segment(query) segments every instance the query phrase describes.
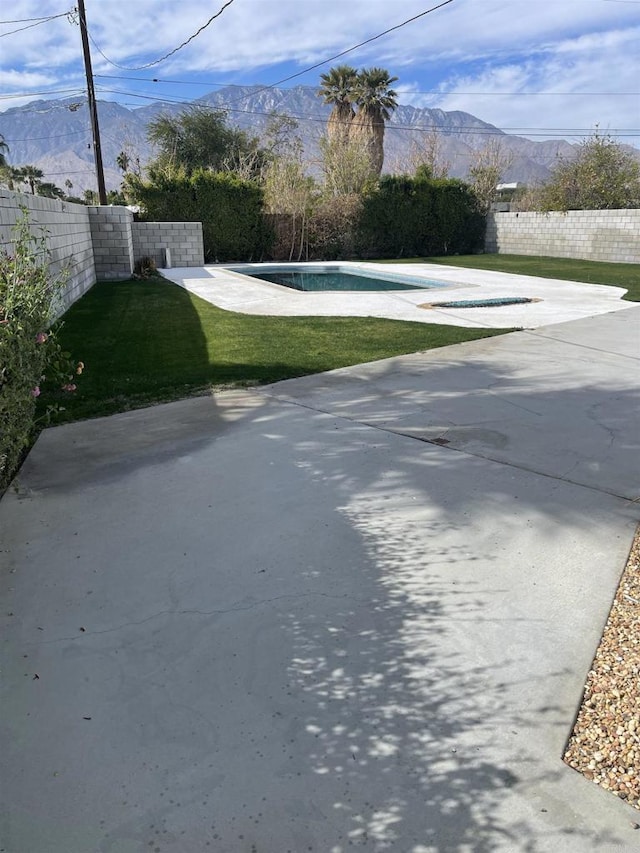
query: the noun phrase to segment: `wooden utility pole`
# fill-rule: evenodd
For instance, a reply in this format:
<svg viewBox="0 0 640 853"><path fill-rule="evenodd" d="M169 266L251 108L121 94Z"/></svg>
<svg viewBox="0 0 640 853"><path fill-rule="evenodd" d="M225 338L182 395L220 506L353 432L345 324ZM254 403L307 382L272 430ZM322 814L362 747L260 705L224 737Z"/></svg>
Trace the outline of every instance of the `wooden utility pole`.
<svg viewBox="0 0 640 853"><path fill-rule="evenodd" d="M91 121L94 153L99 201L101 205L106 205L107 203L98 120L97 107L95 96L93 77L85 11L84 0L78 0L78 10L83 49L85 69L87 82L88 102Z"/></svg>

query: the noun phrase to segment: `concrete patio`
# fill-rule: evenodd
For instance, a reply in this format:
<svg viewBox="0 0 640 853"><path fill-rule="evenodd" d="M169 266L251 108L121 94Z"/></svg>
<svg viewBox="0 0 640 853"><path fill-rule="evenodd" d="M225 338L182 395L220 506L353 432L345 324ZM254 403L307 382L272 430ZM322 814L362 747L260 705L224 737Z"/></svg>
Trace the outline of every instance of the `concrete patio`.
<svg viewBox="0 0 640 853"><path fill-rule="evenodd" d="M0 507L2 630L1 850L5 853L287 853L345 853L352 849L398 853L445 853L637 851L636 812L562 764L561 756L640 514L638 432L640 307L622 303L625 310L308 377L254 390L228 392L44 431Z"/></svg>

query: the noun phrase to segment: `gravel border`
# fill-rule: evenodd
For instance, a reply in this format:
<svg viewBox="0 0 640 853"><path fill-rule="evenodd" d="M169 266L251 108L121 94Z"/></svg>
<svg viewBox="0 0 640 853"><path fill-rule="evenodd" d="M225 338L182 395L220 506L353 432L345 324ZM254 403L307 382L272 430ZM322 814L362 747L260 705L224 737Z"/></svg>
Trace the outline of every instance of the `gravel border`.
<svg viewBox="0 0 640 853"><path fill-rule="evenodd" d="M639 526L597 651L587 678L583 700L563 760L591 781L624 800L633 807L640 810L640 528Z"/></svg>

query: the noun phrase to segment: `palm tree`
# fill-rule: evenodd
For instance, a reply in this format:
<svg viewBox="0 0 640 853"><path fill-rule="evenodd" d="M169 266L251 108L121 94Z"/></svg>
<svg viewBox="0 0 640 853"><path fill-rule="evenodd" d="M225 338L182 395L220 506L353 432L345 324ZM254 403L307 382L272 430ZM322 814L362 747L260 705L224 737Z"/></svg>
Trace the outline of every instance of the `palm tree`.
<svg viewBox="0 0 640 853"><path fill-rule="evenodd" d="M397 105L397 93L390 87L398 78L389 76L389 72L381 68L374 67L362 70L358 75L355 87L355 101L358 107L357 115L351 125L351 138L358 141L366 151L370 160L372 173L377 176L381 174L384 157L384 143L385 121L389 120Z"/></svg>
<svg viewBox="0 0 640 853"><path fill-rule="evenodd" d="M5 153L8 153L9 147L5 141L4 137L0 133L0 168L4 168L8 165L6 160Z"/></svg>
<svg viewBox="0 0 640 853"><path fill-rule="evenodd" d="M131 157L123 150L121 150L116 159L116 163L123 173L125 173L128 171L131 161Z"/></svg>
<svg viewBox="0 0 640 853"><path fill-rule="evenodd" d="M37 185L37 195L44 197L62 199L66 196L63 190L52 182L39 182Z"/></svg>
<svg viewBox="0 0 640 853"><path fill-rule="evenodd" d="M330 142L344 143L348 141L350 126L355 113L352 104L354 100L354 88L358 77L357 70L347 65L341 65L333 68L326 74L321 74L320 77L322 86L318 93L323 99L325 103L333 106L327 125L327 135Z"/></svg>
<svg viewBox="0 0 640 853"><path fill-rule="evenodd" d="M32 194L36 195L36 187L39 186L44 175L42 170L32 165L25 165L16 170L16 177L23 183L28 184Z"/></svg>

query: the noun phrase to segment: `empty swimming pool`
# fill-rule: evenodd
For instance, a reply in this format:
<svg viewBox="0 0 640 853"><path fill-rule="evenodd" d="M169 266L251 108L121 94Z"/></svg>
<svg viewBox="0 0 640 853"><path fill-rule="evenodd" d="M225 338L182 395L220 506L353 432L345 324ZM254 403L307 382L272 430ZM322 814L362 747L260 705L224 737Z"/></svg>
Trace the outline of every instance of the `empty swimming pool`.
<svg viewBox="0 0 640 853"><path fill-rule="evenodd" d="M234 266L231 270L266 282L278 284L300 291L310 292L333 291L365 292L380 291L397 291L448 287L450 283L418 276L412 276L369 270L365 268L352 268L334 264L292 265L257 264L249 266Z"/></svg>

